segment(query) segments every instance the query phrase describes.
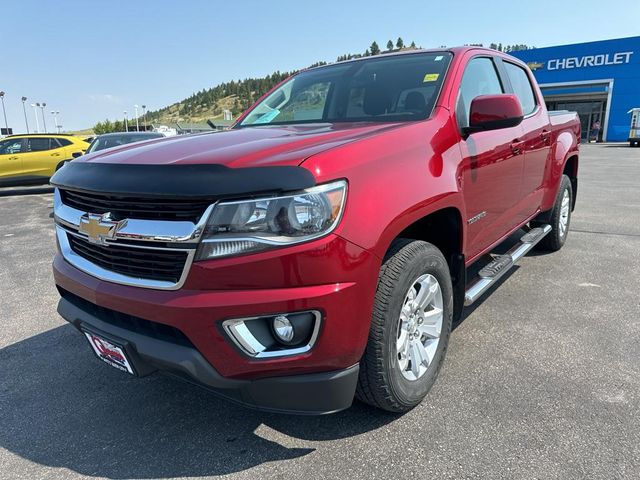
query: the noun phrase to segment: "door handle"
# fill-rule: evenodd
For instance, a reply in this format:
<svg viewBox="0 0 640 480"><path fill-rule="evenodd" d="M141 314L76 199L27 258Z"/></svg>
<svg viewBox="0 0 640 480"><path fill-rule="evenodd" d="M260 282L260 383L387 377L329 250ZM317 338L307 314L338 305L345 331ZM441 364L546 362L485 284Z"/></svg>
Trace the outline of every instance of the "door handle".
<svg viewBox="0 0 640 480"><path fill-rule="evenodd" d="M544 129L540 135L541 142L542 141L543 141L545 145L549 145L550 141L550 132Z"/></svg>
<svg viewBox="0 0 640 480"><path fill-rule="evenodd" d="M19 160L19 157L15 156L11 156L13 157L9 157L8 160Z"/></svg>
<svg viewBox="0 0 640 480"><path fill-rule="evenodd" d="M60 155L60 153L52 153L51 156L54 157L59 157Z"/></svg>
<svg viewBox="0 0 640 480"><path fill-rule="evenodd" d="M513 154L516 155L522 153L524 143L525 142L518 139L514 139L510 144L510 148Z"/></svg>

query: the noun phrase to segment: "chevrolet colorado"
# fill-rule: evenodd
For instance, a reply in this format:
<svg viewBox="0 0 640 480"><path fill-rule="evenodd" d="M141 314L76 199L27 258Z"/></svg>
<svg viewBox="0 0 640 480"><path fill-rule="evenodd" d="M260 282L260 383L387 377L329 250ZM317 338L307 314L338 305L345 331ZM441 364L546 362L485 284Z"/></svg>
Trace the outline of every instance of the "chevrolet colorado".
<svg viewBox="0 0 640 480"><path fill-rule="evenodd" d="M577 190L579 122L575 113L549 113L528 66L507 55L487 49L467 47L386 54L304 70L277 86L240 117L230 131L147 141L87 155L67 164L53 176L55 225L58 251L52 268L61 297L57 311L85 335L98 358L130 375L142 376L159 371L193 382L243 404L272 411L312 414L335 412L350 406L354 397L383 409L400 413L418 405L430 389L443 362L453 322L535 244L556 251L565 244ZM521 237L505 254L495 254L495 248L518 231Z"/></svg>

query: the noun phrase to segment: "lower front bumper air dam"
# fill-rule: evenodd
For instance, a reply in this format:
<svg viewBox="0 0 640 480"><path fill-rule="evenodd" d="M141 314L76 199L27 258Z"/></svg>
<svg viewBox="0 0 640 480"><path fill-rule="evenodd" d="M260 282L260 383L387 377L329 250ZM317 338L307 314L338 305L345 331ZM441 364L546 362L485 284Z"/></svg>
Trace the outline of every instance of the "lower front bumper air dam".
<svg viewBox="0 0 640 480"><path fill-rule="evenodd" d="M350 407L354 396L359 370L358 364L342 370L308 374L262 378L254 380L240 380L223 377L196 349L191 346L158 339L109 323L86 311L63 297L58 303L58 312L62 317L81 331L90 331L116 343L122 345L138 376L144 376L157 371L174 376L207 389L230 400L261 410L294 414L313 415L333 413Z"/></svg>

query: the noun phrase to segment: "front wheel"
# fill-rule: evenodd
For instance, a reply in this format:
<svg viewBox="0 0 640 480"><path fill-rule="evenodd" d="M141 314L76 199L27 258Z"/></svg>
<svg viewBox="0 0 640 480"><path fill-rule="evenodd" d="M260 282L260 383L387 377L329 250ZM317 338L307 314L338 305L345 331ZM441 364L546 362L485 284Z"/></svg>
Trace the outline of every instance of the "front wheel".
<svg viewBox="0 0 640 480"><path fill-rule="evenodd" d="M362 401L385 410L395 412L405 412L419 404L434 384L445 356L452 324L453 298L449 268L441 252L434 246L426 242L402 239L395 241L381 268L368 343L361 362L359 379L356 395Z"/></svg>

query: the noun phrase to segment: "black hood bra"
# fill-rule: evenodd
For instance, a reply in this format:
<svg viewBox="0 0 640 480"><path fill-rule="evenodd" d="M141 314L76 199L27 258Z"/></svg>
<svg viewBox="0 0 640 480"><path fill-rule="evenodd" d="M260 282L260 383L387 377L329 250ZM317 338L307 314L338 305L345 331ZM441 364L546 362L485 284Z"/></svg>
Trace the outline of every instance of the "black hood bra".
<svg viewBox="0 0 640 480"><path fill-rule="evenodd" d="M91 193L160 198L205 198L210 199L244 197L248 195L276 193L301 190L315 186L316 182L312 173L304 168L296 166L276 166L241 168L232 168L217 164L171 164L165 165L149 164L93 163L73 160L57 171L50 181L51 185L69 190Z"/></svg>

